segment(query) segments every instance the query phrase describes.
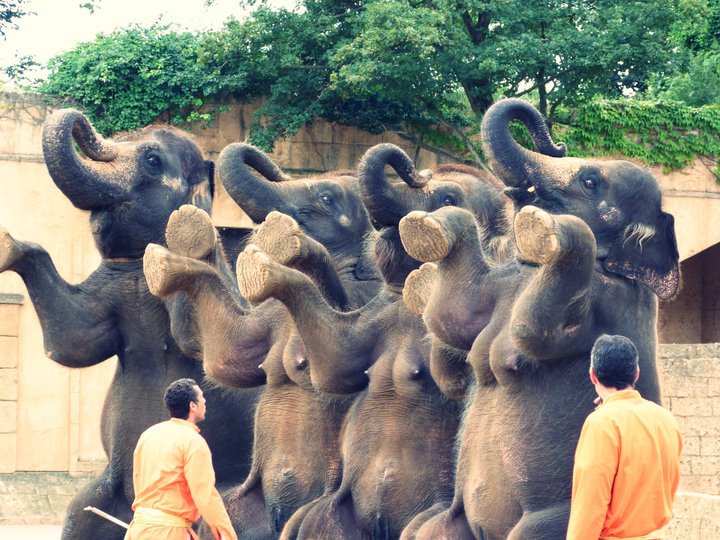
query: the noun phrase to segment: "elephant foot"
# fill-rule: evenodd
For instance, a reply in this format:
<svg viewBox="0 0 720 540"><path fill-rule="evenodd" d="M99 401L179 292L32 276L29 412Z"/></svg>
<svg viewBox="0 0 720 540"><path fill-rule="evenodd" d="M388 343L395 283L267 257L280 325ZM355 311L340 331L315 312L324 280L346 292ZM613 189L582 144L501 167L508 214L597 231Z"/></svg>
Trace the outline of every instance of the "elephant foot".
<svg viewBox="0 0 720 540"><path fill-rule="evenodd" d="M149 291L154 295L162 298L180 290L187 288L193 279L201 275L215 273L211 266L195 259L179 255L161 246L150 243L146 248L143 260L143 268Z"/></svg>
<svg viewBox="0 0 720 540"><path fill-rule="evenodd" d="M14 239L4 227L0 226L0 272L10 269L14 263L20 259L22 255L22 251L20 243Z"/></svg>
<svg viewBox="0 0 720 540"><path fill-rule="evenodd" d="M436 277L437 267L434 263L425 263L418 268L412 271L406 279L403 289L403 302L409 311L417 315L422 315L432 292Z"/></svg>
<svg viewBox="0 0 720 540"><path fill-rule="evenodd" d="M548 212L532 206L524 206L515 217L514 229L517 247L520 257L525 260L540 264L547 264L556 260L560 254L561 247L554 219Z"/></svg>
<svg viewBox="0 0 720 540"><path fill-rule="evenodd" d="M255 245L251 244L238 256L236 267L236 273L241 294L253 303L263 301L270 297L281 281L279 271L283 268Z"/></svg>
<svg viewBox="0 0 720 540"><path fill-rule="evenodd" d="M399 231L404 248L411 257L421 261L428 262L441 260L449 254L451 247L451 243L441 222L424 211L413 211L402 218L399 224Z"/></svg>
<svg viewBox="0 0 720 540"><path fill-rule="evenodd" d="M303 255L303 247L306 237L297 222L291 216L275 211L268 214L264 222L256 230L252 242L256 245L265 253L281 264L288 265Z"/></svg>
<svg viewBox="0 0 720 540"><path fill-rule="evenodd" d="M176 254L195 259L203 259L213 250L217 242L216 230L207 212L195 206L189 205L184 205L172 212L166 227L166 241L169 249Z"/></svg>

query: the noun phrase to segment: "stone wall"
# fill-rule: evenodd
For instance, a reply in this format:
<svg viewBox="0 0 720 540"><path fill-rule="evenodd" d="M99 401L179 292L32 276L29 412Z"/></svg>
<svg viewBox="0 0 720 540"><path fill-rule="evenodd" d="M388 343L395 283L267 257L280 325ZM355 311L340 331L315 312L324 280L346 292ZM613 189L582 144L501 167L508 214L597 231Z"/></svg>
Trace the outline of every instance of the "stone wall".
<svg viewBox="0 0 720 540"><path fill-rule="evenodd" d="M680 490L720 496L720 343L711 344L665 345L661 346L661 368L663 375L663 391L665 404L673 413L677 420L683 435L682 477Z"/></svg>

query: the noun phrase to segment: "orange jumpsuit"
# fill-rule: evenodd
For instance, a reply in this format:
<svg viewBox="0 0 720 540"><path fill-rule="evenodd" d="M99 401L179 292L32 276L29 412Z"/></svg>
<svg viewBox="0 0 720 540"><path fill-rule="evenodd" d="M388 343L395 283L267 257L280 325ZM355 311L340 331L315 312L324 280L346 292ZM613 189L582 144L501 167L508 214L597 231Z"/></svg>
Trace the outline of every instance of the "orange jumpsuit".
<svg viewBox="0 0 720 540"><path fill-rule="evenodd" d="M679 480L679 460L682 444L678 427L671 413L657 404L644 399L634 390L623 390L611 394L599 408L588 416L584 424L575 454L570 521L567 536L569 540L623 539L662 539L661 530L672 518L672 504Z"/></svg>
<svg viewBox="0 0 720 540"><path fill-rule="evenodd" d="M210 527L215 537L219 539L221 533L224 539L237 540L225 507L215 487L215 479L210 450L206 442L199 434L199 428L193 423L176 417L148 428L141 436L134 452L133 476L135 497L132 507L136 513L124 540L186 540L191 533L190 525L202 516Z"/></svg>

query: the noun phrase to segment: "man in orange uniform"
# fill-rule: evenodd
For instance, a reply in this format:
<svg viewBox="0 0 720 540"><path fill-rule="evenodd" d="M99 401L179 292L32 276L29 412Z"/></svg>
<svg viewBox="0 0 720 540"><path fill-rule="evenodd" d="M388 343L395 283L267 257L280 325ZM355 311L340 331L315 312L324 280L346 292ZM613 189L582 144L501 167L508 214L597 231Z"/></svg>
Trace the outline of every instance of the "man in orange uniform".
<svg viewBox="0 0 720 540"><path fill-rule="evenodd" d="M185 540L197 537L190 527L202 515L217 540L237 540L225 507L215 487L215 477L209 448L206 442L199 434L200 430L196 424L204 420L206 411L205 399L202 391L193 379L180 379L170 384L166 390L164 400L172 418L149 428L140 437L134 453L133 474L135 497L133 504L134 518L124 540Z"/></svg>
<svg viewBox="0 0 720 540"><path fill-rule="evenodd" d="M673 499L679 482L679 458L682 445L679 430L671 413L658 405L643 398L633 387L639 376L638 353L632 341L622 336L603 335L595 342L591 354L590 377L599 397L596 401L599 406L585 421L575 455L571 510L567 540L639 540L662 539L661 529L671 520Z"/></svg>

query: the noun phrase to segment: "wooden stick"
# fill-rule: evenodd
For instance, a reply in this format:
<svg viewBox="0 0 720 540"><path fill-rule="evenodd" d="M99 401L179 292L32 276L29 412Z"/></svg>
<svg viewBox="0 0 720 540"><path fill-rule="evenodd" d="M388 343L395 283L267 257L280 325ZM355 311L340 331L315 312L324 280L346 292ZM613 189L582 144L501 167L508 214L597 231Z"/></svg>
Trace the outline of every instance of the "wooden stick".
<svg viewBox="0 0 720 540"><path fill-rule="evenodd" d="M91 506L84 507L84 511L89 511L106 519L126 529L129 529L129 524L126 523L103 511Z"/></svg>

